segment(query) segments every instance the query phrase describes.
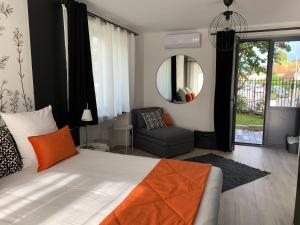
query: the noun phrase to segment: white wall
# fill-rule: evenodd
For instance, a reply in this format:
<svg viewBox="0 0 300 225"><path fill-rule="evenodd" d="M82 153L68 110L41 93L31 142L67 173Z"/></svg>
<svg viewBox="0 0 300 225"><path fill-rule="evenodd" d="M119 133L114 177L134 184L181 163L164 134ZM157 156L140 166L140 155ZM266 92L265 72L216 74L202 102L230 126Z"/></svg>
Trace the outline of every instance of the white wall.
<svg viewBox="0 0 300 225"><path fill-rule="evenodd" d="M140 35L136 37L136 61L135 80L135 90L134 103L133 107L136 108L140 108L144 106L144 49L144 39L143 35Z"/></svg>
<svg viewBox="0 0 300 225"><path fill-rule="evenodd" d="M0 111L5 112L12 112L29 111L34 108L34 99L33 90L32 71L31 54L30 39L28 13L27 0L5 0L0 2L4 4L5 9L9 9L7 14L3 13L0 13L0 27L4 28L0 32L0 61L6 58L5 62L0 66ZM18 49L20 52L20 63L17 60L19 56ZM16 47L17 43L19 44L19 48Z"/></svg>
<svg viewBox="0 0 300 225"><path fill-rule="evenodd" d="M158 106L162 107L169 113L177 125L188 129L206 131L214 131L214 103L215 81L215 54L216 50L212 46L209 41L207 31L206 29L199 29L199 30L172 32L150 33L144 34L144 107ZM198 61L202 68L204 76L204 82L202 90L197 99L192 102L182 105L173 104L164 100L159 94L156 87L156 73L161 63L167 58L177 54L184 54L192 57ZM163 39L166 34L179 33L189 33L191 32L200 32L202 35L202 39L201 48L195 49L188 49L168 50L164 49L163 43ZM264 37L271 36L294 35L300 35L300 30L294 31L277 32L267 33L256 33L246 36L249 37ZM300 26L300 22L296 22L294 23L270 24L254 26L249 27L249 30L254 29L263 29L283 27L289 27Z"/></svg>
<svg viewBox="0 0 300 225"><path fill-rule="evenodd" d="M207 32L206 30L195 30L191 31L185 31L181 33L200 32L202 36L201 48L191 49L165 50L163 44L163 40L166 34L171 34L169 33L150 33L144 35L144 107L157 106L163 107L170 114L177 126L193 130L212 131L214 130L213 117L213 112L215 77L215 50L209 43ZM202 68L204 75L204 84L202 90L196 100L186 104L175 104L165 101L159 94L156 87L156 74L159 67L165 59L176 54L184 54L190 56L199 62Z"/></svg>

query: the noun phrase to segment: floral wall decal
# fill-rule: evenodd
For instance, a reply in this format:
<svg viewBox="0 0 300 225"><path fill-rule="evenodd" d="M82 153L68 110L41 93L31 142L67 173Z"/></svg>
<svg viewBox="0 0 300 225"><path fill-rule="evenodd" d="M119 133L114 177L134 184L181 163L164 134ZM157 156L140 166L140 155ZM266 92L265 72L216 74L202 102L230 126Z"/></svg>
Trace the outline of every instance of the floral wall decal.
<svg viewBox="0 0 300 225"><path fill-rule="evenodd" d="M3 56L0 60L0 69L4 69L8 60L9 60L9 56Z"/></svg>
<svg viewBox="0 0 300 225"><path fill-rule="evenodd" d="M18 74L20 78L21 88L22 93L21 96L23 99L23 106L25 107L26 111L28 111L32 110L32 103L31 99L27 96L24 87L24 79L25 75L22 69L22 64L24 60L23 61L22 52L22 48L24 43L22 38L23 36L21 32L20 32L18 28L16 28L16 29L13 33L14 35L13 40L15 44L17 52L17 61L19 65Z"/></svg>
<svg viewBox="0 0 300 225"><path fill-rule="evenodd" d="M6 94L7 95L10 95L10 90L6 89L5 86L7 83L7 81L6 80L2 80L0 91L0 111L2 112L6 112L6 105L7 103L4 98Z"/></svg>
<svg viewBox="0 0 300 225"><path fill-rule="evenodd" d="M9 4L5 4L3 1L0 5L0 13L1 13L7 17L12 13L13 13L13 9Z"/></svg>
<svg viewBox="0 0 300 225"><path fill-rule="evenodd" d="M7 17L13 13L13 9L9 4L5 4L3 1L0 5L0 14L5 15L3 16ZM5 28L4 26L0 25L0 32L4 30ZM0 18L1 20L1 16ZM1 32L0 34L1 36Z"/></svg>
<svg viewBox="0 0 300 225"><path fill-rule="evenodd" d="M30 42L29 25L27 7L27 0L0 0L0 50L1 48L0 57L0 112L11 112L13 113L25 111L30 111L34 109L34 100L33 89L32 70L31 59Z"/></svg>

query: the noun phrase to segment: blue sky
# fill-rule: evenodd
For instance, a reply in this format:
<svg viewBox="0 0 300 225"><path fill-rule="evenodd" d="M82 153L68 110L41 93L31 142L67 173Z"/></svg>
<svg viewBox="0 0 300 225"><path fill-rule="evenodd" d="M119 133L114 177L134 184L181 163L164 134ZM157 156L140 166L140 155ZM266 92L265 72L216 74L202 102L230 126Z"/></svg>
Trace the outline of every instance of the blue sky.
<svg viewBox="0 0 300 225"><path fill-rule="evenodd" d="M292 50L290 53L289 52L288 55L288 59L294 61L292 60L296 60L296 55L294 54L295 53L297 54L297 59L300 60L300 41L292 41L294 42L290 42L291 48L292 46ZM295 52L294 53L292 53L291 53L292 52Z"/></svg>

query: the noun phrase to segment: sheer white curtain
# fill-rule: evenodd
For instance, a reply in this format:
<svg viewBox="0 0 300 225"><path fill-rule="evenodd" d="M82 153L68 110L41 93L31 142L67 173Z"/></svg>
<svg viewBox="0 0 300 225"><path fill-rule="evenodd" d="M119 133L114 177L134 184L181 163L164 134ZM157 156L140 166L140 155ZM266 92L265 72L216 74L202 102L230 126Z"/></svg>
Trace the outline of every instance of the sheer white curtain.
<svg viewBox="0 0 300 225"><path fill-rule="evenodd" d="M172 100L172 96L171 77L171 58L170 58L164 62L160 67L158 71L157 78L157 87L162 97L163 97L167 100L171 101Z"/></svg>
<svg viewBox="0 0 300 225"><path fill-rule="evenodd" d="M203 73L201 68L198 63L194 62L190 62L188 65L188 69L189 73L188 74L188 78L187 82L190 89L194 91L197 96L200 92L202 88L203 84Z"/></svg>
<svg viewBox="0 0 300 225"><path fill-rule="evenodd" d="M178 90L185 87L185 75L184 70L185 56L183 55L177 55L176 58L176 82L177 88L176 86L177 90L175 91L180 91Z"/></svg>
<svg viewBox="0 0 300 225"><path fill-rule="evenodd" d="M109 118L116 117L124 112L130 112L130 94L133 96L134 92L129 90L134 88L134 77L135 37L127 32L120 29L108 23L104 23L100 19L89 17L89 27L94 78L96 96L98 113L98 118Z"/></svg>

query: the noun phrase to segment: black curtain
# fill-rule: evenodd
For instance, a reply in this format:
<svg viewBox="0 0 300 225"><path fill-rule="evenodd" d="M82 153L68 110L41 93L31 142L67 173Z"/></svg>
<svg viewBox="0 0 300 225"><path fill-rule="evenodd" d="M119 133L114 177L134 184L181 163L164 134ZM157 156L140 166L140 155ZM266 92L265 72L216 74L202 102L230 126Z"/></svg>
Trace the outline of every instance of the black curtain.
<svg viewBox="0 0 300 225"><path fill-rule="evenodd" d="M172 101L176 101L178 100L177 93L177 65L176 56L172 56L171 59L171 83L172 97Z"/></svg>
<svg viewBox="0 0 300 225"><path fill-rule="evenodd" d="M33 72L34 96L36 109L41 109L51 104L52 106L54 118L59 128L66 126L68 114L67 103L67 81L66 58L64 35L64 29L62 12L61 7L57 0L28 0L28 10L31 45L32 68Z"/></svg>
<svg viewBox="0 0 300 225"><path fill-rule="evenodd" d="M97 108L96 101L92 67L90 44L89 36L88 21L87 8L85 4L76 2L71 0L66 3L66 5L68 16L68 45L69 67L69 124L73 127L77 127L83 125L81 121L82 112L86 108L87 102L94 120L89 124L98 124Z"/></svg>
<svg viewBox="0 0 300 225"><path fill-rule="evenodd" d="M235 31L226 31L222 32L217 32L217 44L216 67L216 85L215 92L214 119L215 129L217 140L217 146L219 150L225 151L229 151L233 150L232 144L231 129L231 119L232 115L231 108L231 96L233 72L234 47L235 39Z"/></svg>

